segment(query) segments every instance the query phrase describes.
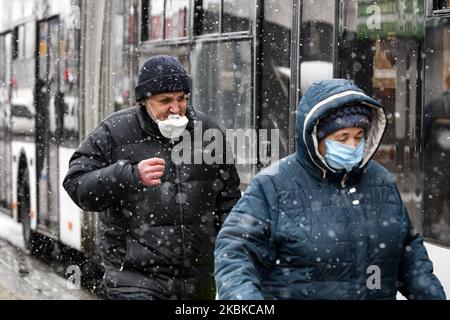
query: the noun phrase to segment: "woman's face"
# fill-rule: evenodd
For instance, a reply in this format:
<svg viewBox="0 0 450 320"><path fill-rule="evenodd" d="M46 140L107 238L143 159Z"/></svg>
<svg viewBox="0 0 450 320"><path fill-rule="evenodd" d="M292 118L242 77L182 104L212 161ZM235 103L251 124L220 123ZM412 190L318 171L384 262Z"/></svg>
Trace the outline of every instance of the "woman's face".
<svg viewBox="0 0 450 320"><path fill-rule="evenodd" d="M351 127L349 128L344 128L336 131L332 133L323 139L319 143L319 152L324 158L326 154L326 147L325 140L327 139L339 142L347 145L352 147L356 147L364 136L364 129L355 127Z"/></svg>

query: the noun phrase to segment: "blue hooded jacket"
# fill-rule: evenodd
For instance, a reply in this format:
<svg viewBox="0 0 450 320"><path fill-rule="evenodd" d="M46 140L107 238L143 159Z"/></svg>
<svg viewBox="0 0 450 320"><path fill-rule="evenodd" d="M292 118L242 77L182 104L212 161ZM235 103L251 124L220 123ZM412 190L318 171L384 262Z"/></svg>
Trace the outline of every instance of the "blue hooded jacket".
<svg viewBox="0 0 450 320"><path fill-rule="evenodd" d="M439 281L435 276L421 236L415 232L395 182L387 170L371 159L379 145L386 127L386 117L382 106L347 80L336 79L317 82L309 87L299 104L296 121L296 153L277 162L256 175L243 196L228 216L217 238L215 252L215 277L220 299L395 299L398 290L409 299L445 299L445 294ZM365 156L360 165L349 173L334 170L328 166L319 152L316 134L319 118L345 104L364 104L373 109L372 123L366 139Z"/></svg>

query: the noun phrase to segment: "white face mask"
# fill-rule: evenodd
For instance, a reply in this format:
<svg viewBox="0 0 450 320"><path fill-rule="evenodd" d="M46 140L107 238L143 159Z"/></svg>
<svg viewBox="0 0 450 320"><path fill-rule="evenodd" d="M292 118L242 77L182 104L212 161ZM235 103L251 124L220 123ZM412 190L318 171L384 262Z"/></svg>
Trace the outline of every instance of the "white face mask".
<svg viewBox="0 0 450 320"><path fill-rule="evenodd" d="M182 116L175 114L170 114L166 120L156 120L160 131L163 136L170 139L175 139L181 136L186 127L188 123L188 119L186 116Z"/></svg>

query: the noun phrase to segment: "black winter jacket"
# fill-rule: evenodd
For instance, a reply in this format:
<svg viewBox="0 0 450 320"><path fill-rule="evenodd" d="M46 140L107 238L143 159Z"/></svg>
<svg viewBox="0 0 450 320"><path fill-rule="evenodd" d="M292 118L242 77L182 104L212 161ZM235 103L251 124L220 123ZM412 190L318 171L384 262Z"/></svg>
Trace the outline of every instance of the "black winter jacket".
<svg viewBox="0 0 450 320"><path fill-rule="evenodd" d="M216 242L215 259L216 281L220 299L270 299L323 300L396 299L398 290L409 299L445 299L445 293L439 280L433 273L433 265L429 258L421 235L415 231L394 179L386 169L371 159L379 145L386 127L386 116L382 106L347 80L334 79L316 82L306 91L297 109L296 122L296 152L265 169L256 175L240 200L230 213L221 229ZM343 106L363 103L373 109L372 125L366 139L364 158L360 165L349 173L334 170L328 166L318 150L317 133L317 120Z"/></svg>
<svg viewBox="0 0 450 320"><path fill-rule="evenodd" d="M216 235L222 221L240 197L240 180L234 165L221 164L175 164L171 159L172 150L179 142L174 143L162 136L156 124L148 115L144 107L138 106L111 114L95 128L80 145L70 160L69 169L63 183L65 189L76 204L84 210L99 212L98 240L105 270L104 279L108 294L141 291L157 299L214 299L215 291L213 269L213 251ZM140 161L154 157L162 158L167 162L160 187L144 187L141 183L137 166ZM194 146L194 123L202 121L202 132L209 128L219 128L207 116L188 107L189 122L186 129L191 133L191 146ZM190 152L194 163L194 147ZM208 143L203 141L203 151Z"/></svg>

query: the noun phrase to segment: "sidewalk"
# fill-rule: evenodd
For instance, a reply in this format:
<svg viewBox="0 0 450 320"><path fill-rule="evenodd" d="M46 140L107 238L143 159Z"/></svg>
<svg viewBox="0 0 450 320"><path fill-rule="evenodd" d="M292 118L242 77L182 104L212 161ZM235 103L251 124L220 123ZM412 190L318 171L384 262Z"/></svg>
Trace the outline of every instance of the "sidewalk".
<svg viewBox="0 0 450 320"><path fill-rule="evenodd" d="M433 263L434 268L434 272L443 285L446 295L447 300L450 300L450 249L442 247L429 243L425 243L429 257Z"/></svg>
<svg viewBox="0 0 450 320"><path fill-rule="evenodd" d="M15 222L8 216L0 211L0 300L97 300L99 298L84 288L80 289L70 287L68 281L63 276L54 271L59 268L65 268L65 265L51 265L46 262L26 254L24 250L16 249L18 247L24 249L24 243L22 237L22 228L21 224Z"/></svg>
<svg viewBox="0 0 450 320"><path fill-rule="evenodd" d="M0 212L0 238L1 238L20 248L25 248L22 235L22 225L19 223L13 221L11 217L8 216L1 211Z"/></svg>
<svg viewBox="0 0 450 320"><path fill-rule="evenodd" d="M425 243L429 256L434 266L434 272L441 282L444 287L448 301L450 299L450 249L442 247L429 243ZM7 216L0 211L0 237L8 241L17 247L24 248L24 245L22 235L22 225L13 221L9 216ZM397 298L400 299L405 299L398 293Z"/></svg>

